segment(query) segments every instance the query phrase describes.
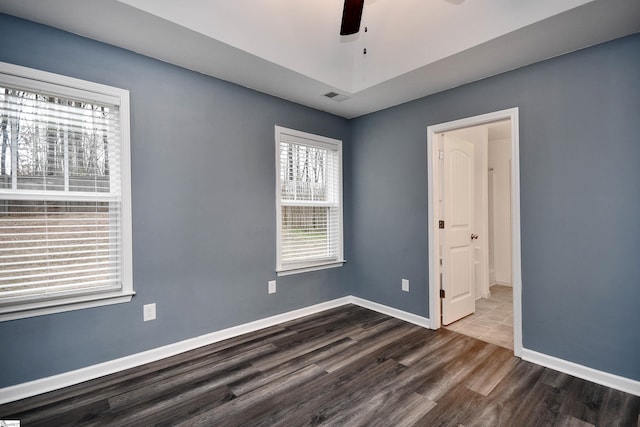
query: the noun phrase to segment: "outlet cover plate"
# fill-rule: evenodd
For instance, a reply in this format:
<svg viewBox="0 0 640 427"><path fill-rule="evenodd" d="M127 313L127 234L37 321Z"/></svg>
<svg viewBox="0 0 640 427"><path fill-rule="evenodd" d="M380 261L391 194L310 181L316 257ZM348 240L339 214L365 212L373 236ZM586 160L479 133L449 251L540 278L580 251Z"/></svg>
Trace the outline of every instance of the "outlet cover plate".
<svg viewBox="0 0 640 427"><path fill-rule="evenodd" d="M151 304L147 304L143 306L143 319L146 323L146 321L155 320L156 318L156 305L157 304L153 303Z"/></svg>
<svg viewBox="0 0 640 427"><path fill-rule="evenodd" d="M272 280L268 282L268 293L271 294L276 293L276 281L274 280Z"/></svg>
<svg viewBox="0 0 640 427"><path fill-rule="evenodd" d="M409 292L409 280L407 279L402 279L402 290L406 292Z"/></svg>

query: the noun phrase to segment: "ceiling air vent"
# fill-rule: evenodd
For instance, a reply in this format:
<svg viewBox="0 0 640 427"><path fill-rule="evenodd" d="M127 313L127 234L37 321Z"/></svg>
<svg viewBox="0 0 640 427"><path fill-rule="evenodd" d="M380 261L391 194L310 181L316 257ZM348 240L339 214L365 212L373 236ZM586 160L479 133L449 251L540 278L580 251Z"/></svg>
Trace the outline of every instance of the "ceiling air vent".
<svg viewBox="0 0 640 427"><path fill-rule="evenodd" d="M341 102L345 100L349 99L349 97L345 95L334 92L329 92L325 94L324 95L324 96L333 100L337 102Z"/></svg>

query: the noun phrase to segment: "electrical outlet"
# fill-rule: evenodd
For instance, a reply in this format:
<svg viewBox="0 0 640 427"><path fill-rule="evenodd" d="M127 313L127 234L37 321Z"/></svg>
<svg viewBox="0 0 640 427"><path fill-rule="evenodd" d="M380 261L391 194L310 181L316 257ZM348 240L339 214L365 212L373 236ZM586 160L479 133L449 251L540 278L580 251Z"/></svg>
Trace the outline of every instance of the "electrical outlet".
<svg viewBox="0 0 640 427"><path fill-rule="evenodd" d="M409 280L407 279L402 279L402 290L406 292L409 292Z"/></svg>
<svg viewBox="0 0 640 427"><path fill-rule="evenodd" d="M276 293L276 281L274 280L268 282L268 293L271 294Z"/></svg>
<svg viewBox="0 0 640 427"><path fill-rule="evenodd" d="M146 321L155 320L156 318L156 305L157 304L153 303L151 304L147 304L143 306L143 319L146 323Z"/></svg>

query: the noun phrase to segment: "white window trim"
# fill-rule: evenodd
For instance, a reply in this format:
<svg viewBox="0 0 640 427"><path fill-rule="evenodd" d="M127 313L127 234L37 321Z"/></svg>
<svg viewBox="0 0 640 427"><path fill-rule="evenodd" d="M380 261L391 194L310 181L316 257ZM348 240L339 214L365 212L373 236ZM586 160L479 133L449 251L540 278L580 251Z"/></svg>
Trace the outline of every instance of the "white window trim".
<svg viewBox="0 0 640 427"><path fill-rule="evenodd" d="M278 276L283 276L332 268L340 267L345 263L344 256L343 211L343 186L342 141L335 139L304 132L283 127L276 125L275 130L276 186L275 191L276 203L277 237L277 257L276 272ZM280 146L282 135L287 135L299 139L308 141L309 145L337 150L338 156L338 199L339 207L338 211L339 225L339 239L338 256L333 258L295 263L283 264L281 257L282 250L281 246L282 234L282 217L280 187ZM305 203L296 203L296 205L301 204Z"/></svg>
<svg viewBox="0 0 640 427"><path fill-rule="evenodd" d="M48 299L40 297L34 300L0 307L0 321L5 321L120 303L129 302L135 293L133 289L131 195L130 132L130 113L129 92L126 90L70 77L7 63L0 62L0 80L4 83L19 82L25 79L35 80L36 86L28 87L33 90L37 85L48 88L55 84L63 96L79 96L83 99L90 91L90 101L108 102L119 105L121 154L120 160L121 180L120 230L122 239L121 258L122 288L115 291L71 293L66 297L59 297ZM14 198L26 197L18 194L1 193Z"/></svg>

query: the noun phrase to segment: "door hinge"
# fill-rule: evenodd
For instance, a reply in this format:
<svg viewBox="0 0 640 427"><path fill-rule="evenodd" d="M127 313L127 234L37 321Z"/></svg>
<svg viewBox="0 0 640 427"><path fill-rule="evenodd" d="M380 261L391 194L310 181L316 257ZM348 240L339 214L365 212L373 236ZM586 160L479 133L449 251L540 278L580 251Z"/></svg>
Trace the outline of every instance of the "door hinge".
<svg viewBox="0 0 640 427"><path fill-rule="evenodd" d="M446 290L442 289L440 291L440 298L443 299L445 298L445 291Z"/></svg>
<svg viewBox="0 0 640 427"><path fill-rule="evenodd" d="M439 229L444 229L445 227L445 221L443 220L439 220Z"/></svg>
<svg viewBox="0 0 640 427"><path fill-rule="evenodd" d="M444 159L444 151L442 150L438 150L438 157L440 160Z"/></svg>

